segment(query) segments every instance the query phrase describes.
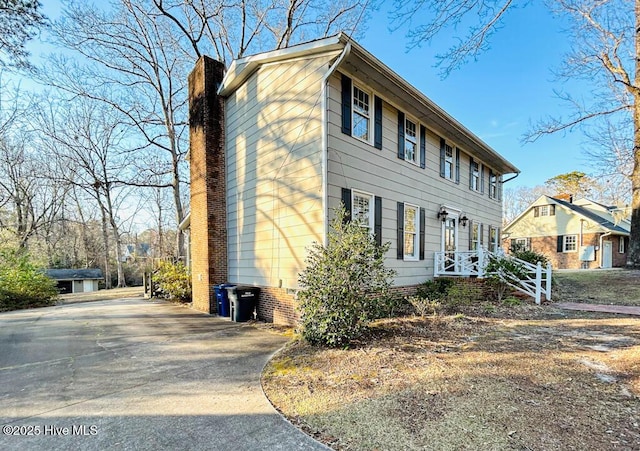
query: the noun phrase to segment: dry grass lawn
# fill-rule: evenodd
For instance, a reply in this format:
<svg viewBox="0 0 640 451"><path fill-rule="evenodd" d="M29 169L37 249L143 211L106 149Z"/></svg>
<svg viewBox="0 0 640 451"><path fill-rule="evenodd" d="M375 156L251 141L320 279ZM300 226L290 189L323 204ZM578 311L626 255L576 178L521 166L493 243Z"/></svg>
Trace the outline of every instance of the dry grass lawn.
<svg viewBox="0 0 640 451"><path fill-rule="evenodd" d="M263 375L263 386L271 402L295 424L336 450L640 450L640 317L561 311L551 306L522 305L510 308L467 308L464 314L398 318L379 321L372 327L370 336L348 349L336 350L311 347L300 341L294 341L271 361ZM627 284L635 283L640 294L640 282L627 278ZM621 291L609 286L613 298Z"/></svg>

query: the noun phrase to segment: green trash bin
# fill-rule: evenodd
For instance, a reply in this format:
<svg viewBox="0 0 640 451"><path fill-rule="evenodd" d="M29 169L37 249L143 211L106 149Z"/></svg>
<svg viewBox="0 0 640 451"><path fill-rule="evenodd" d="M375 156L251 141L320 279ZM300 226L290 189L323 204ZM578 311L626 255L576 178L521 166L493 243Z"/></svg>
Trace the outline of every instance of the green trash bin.
<svg viewBox="0 0 640 451"><path fill-rule="evenodd" d="M245 322L254 319L254 314L258 301L260 290L258 287L244 286L235 286L233 287L226 287L230 304L230 316L232 321L237 322Z"/></svg>

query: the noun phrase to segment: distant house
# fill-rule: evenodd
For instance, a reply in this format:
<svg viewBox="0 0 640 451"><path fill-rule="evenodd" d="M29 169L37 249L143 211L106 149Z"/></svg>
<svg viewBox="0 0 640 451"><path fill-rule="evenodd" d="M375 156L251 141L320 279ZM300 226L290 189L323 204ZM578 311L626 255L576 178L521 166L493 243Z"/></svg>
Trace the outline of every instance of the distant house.
<svg viewBox="0 0 640 451"><path fill-rule="evenodd" d="M123 254L121 260L123 262L130 262L140 258L146 258L151 256L151 247L149 243L138 243L134 245L130 243L124 247Z"/></svg>
<svg viewBox="0 0 640 451"><path fill-rule="evenodd" d="M104 280L102 272L98 267L93 269L50 269L46 270L46 275L51 278L57 281L58 289L61 294L89 292L98 291L98 287L99 281Z"/></svg>
<svg viewBox="0 0 640 451"><path fill-rule="evenodd" d="M517 247L542 253L547 256L555 269L608 268L626 266L627 252L630 229L630 220L627 210L612 206L606 206L588 199L573 200L570 196L541 196L521 214L503 229L504 246L507 251Z"/></svg>

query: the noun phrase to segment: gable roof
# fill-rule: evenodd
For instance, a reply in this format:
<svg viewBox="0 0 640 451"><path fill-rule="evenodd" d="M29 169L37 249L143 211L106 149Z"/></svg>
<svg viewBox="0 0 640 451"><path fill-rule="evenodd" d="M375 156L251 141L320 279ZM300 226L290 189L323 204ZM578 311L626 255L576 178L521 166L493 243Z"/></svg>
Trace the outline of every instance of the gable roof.
<svg viewBox="0 0 640 451"><path fill-rule="evenodd" d="M490 165L499 175L512 173L519 174L520 170L412 85L374 56L346 34L340 34L287 48L245 57L232 62L218 90L218 95L229 96L263 65L273 63L289 61L296 58L311 57L333 53L337 61L330 69L355 73L378 92L382 94L399 109L405 110L434 131L461 146L462 150Z"/></svg>
<svg viewBox="0 0 640 451"><path fill-rule="evenodd" d="M48 269L44 272L47 276L56 280L88 280L103 279L102 271L98 268L94 268L92 269Z"/></svg>
<svg viewBox="0 0 640 451"><path fill-rule="evenodd" d="M553 204L560 205L570 212L580 216L598 225L609 232L625 235L629 235L629 228L625 228L626 222L617 222L612 213L613 207L608 207L602 204L586 199L583 200L580 205L561 199L543 195L531 204L519 215L503 228L503 232L506 232L524 216L530 211L537 206ZM590 204L598 205L600 214L586 207L586 205Z"/></svg>
<svg viewBox="0 0 640 451"><path fill-rule="evenodd" d="M611 218L607 218L594 212L583 206L574 204L567 201L551 197L557 204L561 205L570 210L601 226L609 231L624 234L628 234L630 231L613 222L615 221L611 214L607 215Z"/></svg>

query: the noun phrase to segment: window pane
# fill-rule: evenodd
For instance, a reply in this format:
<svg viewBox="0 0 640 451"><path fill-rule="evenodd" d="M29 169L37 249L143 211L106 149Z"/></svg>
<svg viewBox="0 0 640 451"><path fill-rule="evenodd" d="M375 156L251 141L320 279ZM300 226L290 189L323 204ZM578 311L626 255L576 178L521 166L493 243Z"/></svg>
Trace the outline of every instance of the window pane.
<svg viewBox="0 0 640 451"><path fill-rule="evenodd" d="M409 232L415 232L416 230L415 225L416 211L412 208L407 208L405 211L405 230Z"/></svg>
<svg viewBox="0 0 640 451"><path fill-rule="evenodd" d="M354 194L353 198L352 213L353 219L358 222L362 225L366 227L370 227L370 197Z"/></svg>
<svg viewBox="0 0 640 451"><path fill-rule="evenodd" d="M353 128L352 132L353 136L365 140L369 140L369 131L370 111L369 94L354 86L353 91Z"/></svg>
<svg viewBox="0 0 640 451"><path fill-rule="evenodd" d="M405 256L411 257L415 256L415 234L409 233L405 233L405 235L404 252Z"/></svg>

